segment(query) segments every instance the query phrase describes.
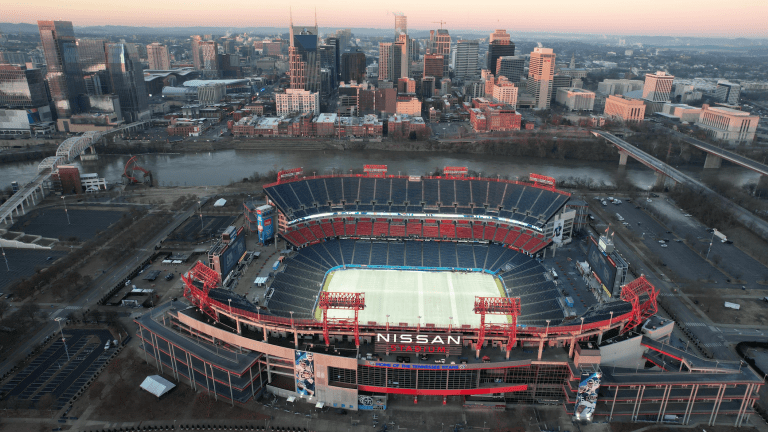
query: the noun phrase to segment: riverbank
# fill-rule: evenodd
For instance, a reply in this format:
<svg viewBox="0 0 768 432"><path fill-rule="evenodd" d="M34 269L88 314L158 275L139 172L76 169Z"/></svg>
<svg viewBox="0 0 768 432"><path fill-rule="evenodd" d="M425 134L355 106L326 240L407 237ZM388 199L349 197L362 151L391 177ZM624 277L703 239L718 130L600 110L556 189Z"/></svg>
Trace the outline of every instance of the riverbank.
<svg viewBox="0 0 768 432"><path fill-rule="evenodd" d="M558 136L538 134L524 134L508 137L468 138L464 141L449 140L444 141L432 140L425 141L395 140L363 140L359 141L283 138L225 138L213 141L198 142L188 139L179 142L133 141L119 139L97 146L97 154L108 154L197 153L225 150L313 151L325 150L336 151L387 151L410 152L433 152L463 154L483 154L487 155L529 157L547 159L603 161L618 160L618 153L615 148L596 138L585 136Z"/></svg>

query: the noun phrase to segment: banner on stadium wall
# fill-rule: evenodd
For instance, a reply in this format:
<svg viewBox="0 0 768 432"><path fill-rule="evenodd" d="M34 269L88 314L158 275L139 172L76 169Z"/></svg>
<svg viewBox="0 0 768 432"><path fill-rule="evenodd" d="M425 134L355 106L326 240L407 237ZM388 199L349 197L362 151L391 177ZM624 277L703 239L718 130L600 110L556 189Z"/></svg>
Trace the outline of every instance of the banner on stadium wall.
<svg viewBox="0 0 768 432"><path fill-rule="evenodd" d="M295 369L296 391L299 395L311 397L315 396L315 377L313 353L305 351L295 350Z"/></svg>
<svg viewBox="0 0 768 432"><path fill-rule="evenodd" d="M563 232L564 222L563 218L558 220L554 221L553 234L553 242L557 244L562 244L562 238Z"/></svg>
<svg viewBox="0 0 768 432"><path fill-rule="evenodd" d="M582 420L591 421L596 405L598 392L601 381L601 372L594 372L592 373L583 373L580 382L576 399L576 404L574 414L574 418L577 420Z"/></svg>

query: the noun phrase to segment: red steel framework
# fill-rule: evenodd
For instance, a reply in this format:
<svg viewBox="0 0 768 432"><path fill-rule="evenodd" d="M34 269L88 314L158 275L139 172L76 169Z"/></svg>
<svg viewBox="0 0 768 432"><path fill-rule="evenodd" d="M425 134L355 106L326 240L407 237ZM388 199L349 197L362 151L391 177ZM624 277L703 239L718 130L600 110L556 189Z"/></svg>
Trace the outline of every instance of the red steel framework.
<svg viewBox="0 0 768 432"><path fill-rule="evenodd" d="M208 293L211 289L215 288L221 284L221 280L219 274L214 270L199 261L198 261L186 275L181 275L184 282L184 291L183 295L199 307L201 311L215 319L218 320L215 312L212 307ZM194 282L195 280L202 283L202 287L198 287Z"/></svg>
<svg viewBox="0 0 768 432"><path fill-rule="evenodd" d="M534 184L538 185L550 190L555 190L556 180L552 177L544 176L539 174L529 173L529 178Z"/></svg>
<svg viewBox="0 0 768 432"><path fill-rule="evenodd" d="M448 179L464 179L468 172L468 167L463 167L445 166L443 172L444 176Z"/></svg>
<svg viewBox="0 0 768 432"><path fill-rule="evenodd" d="M323 333L326 345L330 345L330 332L329 325L333 325L335 329L349 330L354 330L355 343L358 348L360 344L358 316L360 310L365 309L365 297L364 293L325 292L321 293L318 304L323 312ZM354 319L328 319L327 314L328 309L354 310Z"/></svg>
<svg viewBox="0 0 768 432"><path fill-rule="evenodd" d="M378 177L382 178L386 177L387 169L387 165L373 165L367 164L369 165L364 165L364 171L368 177Z"/></svg>
<svg viewBox="0 0 768 432"><path fill-rule="evenodd" d="M278 172L277 179L277 185L288 181L292 181L297 179L303 175L303 167L295 168Z"/></svg>
<svg viewBox="0 0 768 432"><path fill-rule="evenodd" d="M476 357L479 358L481 348L484 342L486 327L485 318L486 314L499 315L507 315L511 317L511 323L505 324L493 324L490 329L493 332L501 332L507 336L507 344L506 351L508 359L511 348L516 344L517 334L517 319L521 312L520 299L509 297L476 297L473 309L475 313L480 315L480 323L476 348Z"/></svg>
<svg viewBox="0 0 768 432"><path fill-rule="evenodd" d="M620 298L632 305L632 312L628 323L623 328L622 333L628 331L644 321L644 320L657 313L657 300L658 292L652 284L646 280L645 275L623 286ZM641 299L642 295L647 295L647 299Z"/></svg>

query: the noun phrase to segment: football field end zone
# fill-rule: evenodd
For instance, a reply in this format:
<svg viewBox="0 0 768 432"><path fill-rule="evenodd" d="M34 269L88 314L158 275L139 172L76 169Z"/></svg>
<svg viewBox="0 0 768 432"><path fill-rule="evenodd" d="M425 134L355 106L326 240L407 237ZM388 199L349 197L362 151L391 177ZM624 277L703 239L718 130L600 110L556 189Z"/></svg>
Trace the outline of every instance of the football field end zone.
<svg viewBox="0 0 768 432"><path fill-rule="evenodd" d="M423 325L430 323L441 326L469 324L474 326L479 325L479 316L474 314L472 309L475 297L495 297L504 292L503 286L493 272L480 268L454 268L432 267L344 265L336 267L328 271L328 275L337 272L341 274L332 276L334 286L326 280L323 287L323 291L344 292L365 292L367 304L359 319L361 323L372 321L383 323L387 320L391 323L408 323L415 326L418 321ZM351 311L334 310L329 313L329 318L352 318ZM506 323L510 322L510 317L497 315L486 318L487 322ZM315 317L322 318L322 310L316 310ZM405 276L404 272L413 272L413 276ZM355 289L356 286L369 287L369 289ZM380 278L375 272L381 272Z"/></svg>

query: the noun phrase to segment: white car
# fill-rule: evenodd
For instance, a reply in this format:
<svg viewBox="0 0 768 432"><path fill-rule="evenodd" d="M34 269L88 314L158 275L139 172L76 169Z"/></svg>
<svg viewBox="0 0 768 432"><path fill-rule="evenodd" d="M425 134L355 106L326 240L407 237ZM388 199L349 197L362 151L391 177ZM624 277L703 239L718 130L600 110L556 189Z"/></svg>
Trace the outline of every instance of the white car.
<svg viewBox="0 0 768 432"><path fill-rule="evenodd" d="M661 244L662 249L663 248L667 248L669 246L666 244Z"/></svg>
<svg viewBox="0 0 768 432"><path fill-rule="evenodd" d="M651 201L652 203L652 199L648 198L647 199L646 201L650 203Z"/></svg>

